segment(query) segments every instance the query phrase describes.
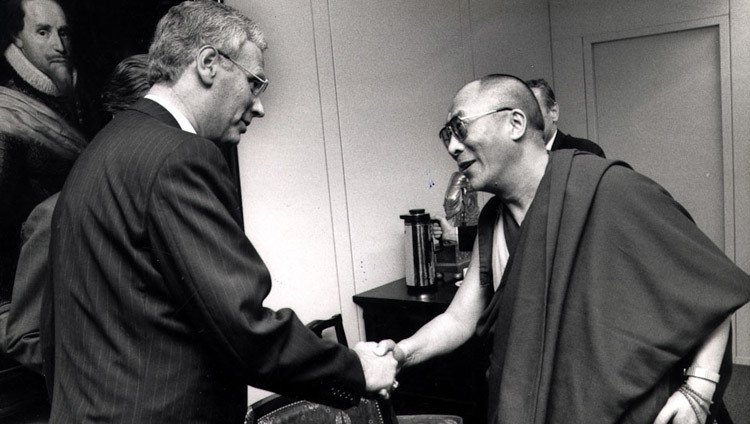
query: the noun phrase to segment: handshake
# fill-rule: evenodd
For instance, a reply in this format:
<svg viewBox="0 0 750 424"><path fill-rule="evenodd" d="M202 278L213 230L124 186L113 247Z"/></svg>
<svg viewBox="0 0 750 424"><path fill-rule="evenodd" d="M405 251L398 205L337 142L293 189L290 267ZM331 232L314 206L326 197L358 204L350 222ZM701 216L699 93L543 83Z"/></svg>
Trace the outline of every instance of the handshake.
<svg viewBox="0 0 750 424"><path fill-rule="evenodd" d="M353 349L360 359L364 374L366 383L366 391L371 394L376 394L385 399L390 398L390 393L398 387L398 383L396 380L396 375L403 365L406 359L404 351L392 340L384 340L378 343L372 342L358 342Z"/></svg>

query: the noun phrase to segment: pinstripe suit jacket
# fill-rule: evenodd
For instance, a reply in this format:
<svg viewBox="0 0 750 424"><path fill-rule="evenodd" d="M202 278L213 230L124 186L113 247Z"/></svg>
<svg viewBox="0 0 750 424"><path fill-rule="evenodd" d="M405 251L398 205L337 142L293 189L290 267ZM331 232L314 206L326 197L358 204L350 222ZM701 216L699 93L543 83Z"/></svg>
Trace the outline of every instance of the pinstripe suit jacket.
<svg viewBox="0 0 750 424"><path fill-rule="evenodd" d="M353 352L333 342L321 340L307 330L290 309L274 311L261 307L272 283L267 269L238 223L240 208L228 167L217 146L203 138L180 130L174 118L155 102L143 98L130 110L120 114L98 134L76 163L61 194L53 216L50 254L52 282L53 328L45 328L43 338L54 333L53 423L241 423L246 409L246 384L340 406L356 403L365 389L361 364Z"/></svg>

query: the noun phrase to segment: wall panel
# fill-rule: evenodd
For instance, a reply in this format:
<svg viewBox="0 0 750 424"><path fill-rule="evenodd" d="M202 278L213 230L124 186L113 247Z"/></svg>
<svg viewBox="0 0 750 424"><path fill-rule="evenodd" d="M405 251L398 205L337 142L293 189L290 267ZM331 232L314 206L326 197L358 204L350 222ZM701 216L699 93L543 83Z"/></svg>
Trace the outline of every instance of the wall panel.
<svg viewBox="0 0 750 424"><path fill-rule="evenodd" d="M718 246L725 248L724 168L723 160L721 85L718 25L640 37L610 40L592 44L591 75L592 85L587 88L587 97L595 107L589 109L589 125L597 130L589 132L601 145L609 157L623 159L640 172L650 177L666 188L692 215L698 225Z"/></svg>
<svg viewBox="0 0 750 424"><path fill-rule="evenodd" d="M475 77L496 73L503 73L515 75L523 79L545 78L552 84L552 68L548 6L545 0L510 0L506 1L488 0L470 0L472 53Z"/></svg>
<svg viewBox="0 0 750 424"><path fill-rule="evenodd" d="M659 26L668 24L725 15L729 12L729 2L725 0L708 0L694 1L672 0L644 1L640 0L549 0L551 14L553 18L550 22L550 27L553 41L573 37L573 38L606 32L617 32Z"/></svg>
<svg viewBox="0 0 750 424"><path fill-rule="evenodd" d="M232 5L256 20L266 34L269 47L265 55L265 69L271 84L262 98L266 114L264 118L254 120L239 146L246 231L271 271L274 285L265 305L273 308L292 307L304 322L332 315L340 311L333 239L327 171L311 8L309 3L285 2L242 1Z"/></svg>
<svg viewBox="0 0 750 424"><path fill-rule="evenodd" d="M735 249L737 262L746 272L750 272L750 119L750 51L750 28L747 24L750 20L750 2L746 1L730 1L731 55L732 116L734 147L734 161L736 241ZM750 304L737 312L734 330L736 361L750 366L750 314Z"/></svg>
<svg viewBox="0 0 750 424"><path fill-rule="evenodd" d="M460 3L453 0L402 2L330 1L330 17L343 159L351 234L351 243L355 288L358 293L404 276L403 223L399 216L414 208L423 208L432 213L441 213L443 194L454 165L438 140L437 133L444 121L450 100L464 82Z"/></svg>

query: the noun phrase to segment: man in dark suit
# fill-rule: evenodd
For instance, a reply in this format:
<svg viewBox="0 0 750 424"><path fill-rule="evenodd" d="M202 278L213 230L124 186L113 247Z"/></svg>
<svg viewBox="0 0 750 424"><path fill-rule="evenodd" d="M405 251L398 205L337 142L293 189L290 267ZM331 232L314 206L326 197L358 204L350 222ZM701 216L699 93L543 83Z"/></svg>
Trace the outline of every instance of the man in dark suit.
<svg viewBox="0 0 750 424"><path fill-rule="evenodd" d="M558 129L557 122L559 118L559 105L556 100L554 92L548 83L543 79L535 79L525 81L527 85L531 88L538 102L541 109L544 122L544 138L547 150L552 151L562 149L576 149L593 153L602 157L606 157L603 151L599 145L589 140L580 138L573 137L564 133Z"/></svg>
<svg viewBox="0 0 750 424"><path fill-rule="evenodd" d="M303 325L291 310L270 311L261 304L272 287L268 270L241 228L239 195L217 143L237 143L252 119L265 114L259 97L268 83L263 68L264 35L254 23L225 4L201 1L187 1L172 8L158 24L149 55L149 74L154 87L132 109L121 113L97 135L75 165L60 196L52 221L51 263L53 319L42 335L46 339L54 333L52 422L185 423L241 423L247 406L246 385L341 406L355 404L363 394L391 387L397 364L391 355L382 360L372 352L374 343L361 343L352 351L335 343L319 339Z"/></svg>

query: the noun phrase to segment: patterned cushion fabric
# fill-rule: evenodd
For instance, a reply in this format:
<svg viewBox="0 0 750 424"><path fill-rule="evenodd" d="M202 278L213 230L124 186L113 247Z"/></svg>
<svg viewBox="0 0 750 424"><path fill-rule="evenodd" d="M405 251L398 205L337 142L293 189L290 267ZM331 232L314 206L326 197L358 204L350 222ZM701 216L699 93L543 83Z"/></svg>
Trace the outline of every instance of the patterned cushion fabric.
<svg viewBox="0 0 750 424"><path fill-rule="evenodd" d="M377 403L370 400L362 399L359 405L345 410L338 409L302 400L289 404L257 418L257 424L319 424L324 423L347 424L385 424L383 417ZM254 418L251 411L246 422L252 423Z"/></svg>
<svg viewBox="0 0 750 424"><path fill-rule="evenodd" d="M429 414L427 415L414 415L402 416L404 415L397 416L398 424L463 424L463 421L461 417L449 415L437 415Z"/></svg>

